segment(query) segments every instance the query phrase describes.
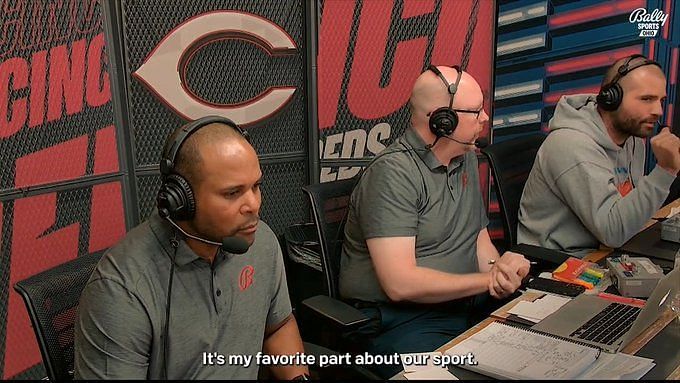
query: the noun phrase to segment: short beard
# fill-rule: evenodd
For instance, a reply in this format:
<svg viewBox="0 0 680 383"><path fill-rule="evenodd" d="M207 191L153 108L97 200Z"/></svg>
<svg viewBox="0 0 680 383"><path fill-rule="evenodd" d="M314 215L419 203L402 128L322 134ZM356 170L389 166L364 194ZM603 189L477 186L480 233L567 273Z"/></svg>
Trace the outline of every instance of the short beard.
<svg viewBox="0 0 680 383"><path fill-rule="evenodd" d="M642 123L631 118L619 119L619 116L615 115L613 123L614 128L621 133L632 136L643 138L647 138L653 134L653 130L647 133L642 126Z"/></svg>

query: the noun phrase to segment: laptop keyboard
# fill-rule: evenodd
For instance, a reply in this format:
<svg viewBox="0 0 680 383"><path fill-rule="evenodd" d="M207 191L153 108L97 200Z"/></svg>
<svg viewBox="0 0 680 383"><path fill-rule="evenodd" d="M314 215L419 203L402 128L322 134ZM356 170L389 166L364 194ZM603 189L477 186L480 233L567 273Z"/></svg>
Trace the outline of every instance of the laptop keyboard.
<svg viewBox="0 0 680 383"><path fill-rule="evenodd" d="M585 340L611 345L629 330L637 317L641 311L641 308L617 303L612 303L604 309L590 320L571 334L570 336Z"/></svg>

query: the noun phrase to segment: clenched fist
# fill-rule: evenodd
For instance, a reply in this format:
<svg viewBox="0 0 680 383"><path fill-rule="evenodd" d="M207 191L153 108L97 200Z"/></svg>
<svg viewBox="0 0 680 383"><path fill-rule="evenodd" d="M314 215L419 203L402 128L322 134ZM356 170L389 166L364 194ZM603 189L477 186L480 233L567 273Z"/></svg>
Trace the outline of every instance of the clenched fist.
<svg viewBox="0 0 680 383"><path fill-rule="evenodd" d="M650 140L652 149L656 157L658 165L672 174L675 175L680 171L680 138L673 134L668 127L664 127L659 133Z"/></svg>
<svg viewBox="0 0 680 383"><path fill-rule="evenodd" d="M516 291L520 287L522 279L528 274L530 266L529 261L525 259L523 255L511 252L505 252L494 265L490 271L489 286L489 292L491 296L498 299L507 297Z"/></svg>

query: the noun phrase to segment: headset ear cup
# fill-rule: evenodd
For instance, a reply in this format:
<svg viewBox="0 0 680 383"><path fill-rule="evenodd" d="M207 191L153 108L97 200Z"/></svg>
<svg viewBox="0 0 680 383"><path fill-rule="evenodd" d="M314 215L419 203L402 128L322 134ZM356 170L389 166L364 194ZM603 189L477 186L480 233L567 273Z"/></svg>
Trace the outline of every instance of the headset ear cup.
<svg viewBox="0 0 680 383"><path fill-rule="evenodd" d="M597 101L599 106L603 109L607 111L613 111L617 109L620 105L622 101L623 95L623 90L620 85L617 83L613 85L601 90L597 97Z"/></svg>
<svg viewBox="0 0 680 383"><path fill-rule="evenodd" d="M441 137L451 135L454 131L457 126L458 122L458 117L456 112L450 109L446 108L439 108L432 113L429 120L429 126L432 133L437 137Z"/></svg>
<svg viewBox="0 0 680 383"><path fill-rule="evenodd" d="M192 188L185 178L177 174L170 174L162 187L162 196L159 192L159 214L161 211L161 200L164 200L163 204L170 217L177 220L188 220L194 217L196 204Z"/></svg>
<svg viewBox="0 0 680 383"><path fill-rule="evenodd" d="M156 200L157 208L159 214L161 218L166 219L170 217L169 199L166 186L163 182L157 194Z"/></svg>
<svg viewBox="0 0 680 383"><path fill-rule="evenodd" d="M611 96L612 110L616 110L621 105L623 97L623 88L619 85L621 84L615 83L611 88Z"/></svg>

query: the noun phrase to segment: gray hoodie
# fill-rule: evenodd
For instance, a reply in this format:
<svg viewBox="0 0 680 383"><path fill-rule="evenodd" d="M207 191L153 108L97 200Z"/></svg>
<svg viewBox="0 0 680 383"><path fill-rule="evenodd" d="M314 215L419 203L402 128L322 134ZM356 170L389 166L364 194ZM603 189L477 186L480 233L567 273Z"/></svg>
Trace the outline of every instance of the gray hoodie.
<svg viewBox="0 0 680 383"><path fill-rule="evenodd" d="M630 136L621 148L612 141L596 108L595 95L562 96L549 125L551 131L540 148L523 192L519 210L518 243L525 243L568 252L581 257L598 248L600 243L613 248L619 247L636 234L661 206L675 177L657 165L648 176L644 176L645 144L643 139Z"/></svg>

